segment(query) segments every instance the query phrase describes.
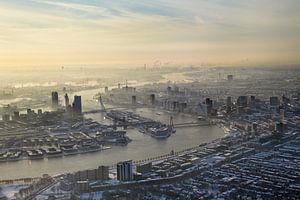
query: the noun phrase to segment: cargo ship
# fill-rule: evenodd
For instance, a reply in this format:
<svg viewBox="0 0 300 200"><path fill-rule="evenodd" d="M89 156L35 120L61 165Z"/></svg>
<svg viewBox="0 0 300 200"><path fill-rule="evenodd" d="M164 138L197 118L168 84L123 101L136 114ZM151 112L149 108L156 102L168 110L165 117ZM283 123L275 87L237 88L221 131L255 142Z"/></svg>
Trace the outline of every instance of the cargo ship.
<svg viewBox="0 0 300 200"><path fill-rule="evenodd" d="M63 154L61 150L57 148L53 147L50 147L45 150L46 154L46 156L47 158L58 157L62 156Z"/></svg>
<svg viewBox="0 0 300 200"><path fill-rule="evenodd" d="M173 122L173 117L170 117L170 121L169 125L163 124L162 125L159 121L155 126L147 127L143 127L138 130L141 132L147 134L157 139L165 139L169 137L172 134L176 132L176 128L175 130Z"/></svg>
<svg viewBox="0 0 300 200"><path fill-rule="evenodd" d="M173 132L173 129L169 126L163 126L161 127L149 128L147 132L153 137L157 139L165 139L169 137Z"/></svg>
<svg viewBox="0 0 300 200"><path fill-rule="evenodd" d="M126 135L126 131L122 130L120 130L108 129L96 134L97 139L100 143L107 144L116 144L125 145L129 142L131 141Z"/></svg>
<svg viewBox="0 0 300 200"><path fill-rule="evenodd" d="M78 148L80 154L86 153L90 153L100 151L102 150L102 146L97 144L84 144L80 146L79 149Z"/></svg>
<svg viewBox="0 0 300 200"><path fill-rule="evenodd" d="M78 147L76 145L72 144L62 144L64 145L60 145L61 150L63 151L63 155L65 156L78 154L79 153L78 151Z"/></svg>
<svg viewBox="0 0 300 200"><path fill-rule="evenodd" d="M44 158L44 152L43 154L42 150L38 149L32 149L34 150L30 150L26 151L29 159L31 160L42 159Z"/></svg>
<svg viewBox="0 0 300 200"><path fill-rule="evenodd" d="M8 152L7 155L7 161L16 161L21 159L22 151L18 150L14 150L16 151Z"/></svg>

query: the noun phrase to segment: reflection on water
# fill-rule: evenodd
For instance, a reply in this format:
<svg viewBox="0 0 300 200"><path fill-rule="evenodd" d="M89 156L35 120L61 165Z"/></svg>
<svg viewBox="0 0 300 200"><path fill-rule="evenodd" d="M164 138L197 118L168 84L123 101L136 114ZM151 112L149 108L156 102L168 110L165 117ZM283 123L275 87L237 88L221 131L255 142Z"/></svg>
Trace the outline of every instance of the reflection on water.
<svg viewBox="0 0 300 200"><path fill-rule="evenodd" d="M84 169L95 168L99 165L111 165L117 163L118 161L130 159L138 160L168 153L173 149L176 151L188 148L206 142L208 142L223 136L222 130L215 126L204 126L202 127L192 127L177 129L176 133L172 135L166 140L159 140L143 134L134 129L128 129L127 134L133 140L126 146L115 146L111 149L100 152L78 155L68 156L61 158L54 158L30 161L25 160L0 164L1 168L0 179L17 178L24 177L39 176L45 173L52 174L50 175L80 170ZM165 122L168 122L170 113L164 112L160 115L155 115L156 111L149 109L138 109L134 111L146 117L154 117ZM174 119L174 123L194 120L194 118L181 114L173 115ZM103 113L99 113L95 114L90 114L87 116L103 123L110 123L108 119L105 119Z"/></svg>
<svg viewBox="0 0 300 200"><path fill-rule="evenodd" d="M35 160L31 161L25 160L12 162L0 163L0 179L11 179L25 177L36 177L46 173L52 175L86 169L95 168L100 165L111 165L123 160L133 159L134 160L139 160L169 153L172 150L178 151L198 145L205 142L208 142L223 136L223 131L216 126L204 126L200 127L196 127L178 128L175 134L171 135L167 140L159 140L143 134L134 129L128 129L127 134L133 140L126 146L115 146L111 149L100 152L91 153L79 155L66 156L61 158L53 158L41 160ZM157 115L157 110L145 108L139 108L132 111L143 116L167 123L169 122L170 116L173 116L174 123L179 123L195 121L197 119L188 115L168 112L164 111L159 111L160 115ZM92 98L96 93L103 92L103 89L95 89L78 92L75 93L82 96L83 104L83 110L88 110L95 109L101 106ZM103 113L97 113L85 116L106 124L112 123L107 119L106 119ZM43 108L44 111L50 108ZM110 107L110 105L105 106Z"/></svg>

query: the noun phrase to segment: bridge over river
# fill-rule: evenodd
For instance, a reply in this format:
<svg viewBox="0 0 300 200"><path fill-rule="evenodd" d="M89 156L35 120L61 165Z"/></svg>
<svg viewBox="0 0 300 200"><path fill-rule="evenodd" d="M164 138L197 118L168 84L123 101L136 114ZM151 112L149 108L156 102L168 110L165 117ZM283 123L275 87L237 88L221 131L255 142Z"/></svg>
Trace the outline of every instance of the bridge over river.
<svg viewBox="0 0 300 200"><path fill-rule="evenodd" d="M112 118L113 121L114 119L117 123L107 126L110 127L135 127L147 125L154 125L159 122L151 119L149 119L146 121L143 120L135 122L121 121L120 120L116 118L117 119ZM200 121L193 121L181 123L174 123L173 126L175 128L194 127L195 126L207 126L215 124L213 122L209 120L202 121L198 120ZM83 112L84 115L88 114L103 113L107 113L108 110L112 111L118 109L118 110L122 109L126 109L127 108L119 107L114 107L103 110L104 109L91 110Z"/></svg>

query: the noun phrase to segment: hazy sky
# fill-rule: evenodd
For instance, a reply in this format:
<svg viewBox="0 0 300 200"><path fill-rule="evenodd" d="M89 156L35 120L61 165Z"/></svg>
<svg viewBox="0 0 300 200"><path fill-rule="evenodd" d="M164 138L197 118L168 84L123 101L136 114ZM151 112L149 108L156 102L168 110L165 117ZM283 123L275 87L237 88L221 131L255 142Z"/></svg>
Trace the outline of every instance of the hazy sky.
<svg viewBox="0 0 300 200"><path fill-rule="evenodd" d="M0 64L2 68L8 66L48 65L97 64L129 64L140 65L144 63L151 64L158 60L162 63L183 63L187 64L214 63L232 64L243 63L300 63L300 0L294 0L139 0L9 0L0 0Z"/></svg>

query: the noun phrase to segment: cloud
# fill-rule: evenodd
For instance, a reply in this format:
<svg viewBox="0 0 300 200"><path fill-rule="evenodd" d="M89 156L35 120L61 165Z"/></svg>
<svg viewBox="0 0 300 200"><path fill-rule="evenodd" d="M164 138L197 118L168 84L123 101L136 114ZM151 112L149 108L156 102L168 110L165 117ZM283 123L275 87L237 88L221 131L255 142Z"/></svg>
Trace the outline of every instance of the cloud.
<svg viewBox="0 0 300 200"><path fill-rule="evenodd" d="M65 2L54 1L44 0L30 0L33 2L41 4L44 4L60 8L68 10L72 10L84 12L90 14L105 16L107 16L111 14L108 9L102 7L91 5L75 3Z"/></svg>
<svg viewBox="0 0 300 200"><path fill-rule="evenodd" d="M192 63L204 62L226 62L231 63L237 60L241 60L246 57L259 62L275 62L279 60L299 61L296 55L300 52L299 38L300 26L298 22L300 18L300 10L298 1L288 0L284 2L277 0L251 0L247 1L227 0L191 0L187 1L181 0L129 0L107 1L85 0L32 0L25 3L21 0L0 1L0 65L11 63L74 63L132 62L133 63L148 62L159 59L181 62L180 60Z"/></svg>

